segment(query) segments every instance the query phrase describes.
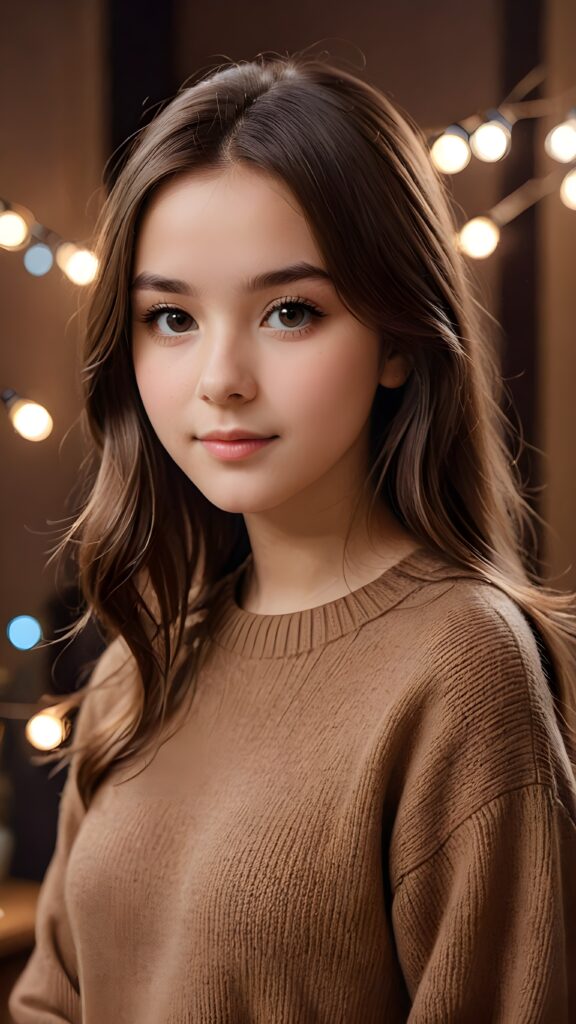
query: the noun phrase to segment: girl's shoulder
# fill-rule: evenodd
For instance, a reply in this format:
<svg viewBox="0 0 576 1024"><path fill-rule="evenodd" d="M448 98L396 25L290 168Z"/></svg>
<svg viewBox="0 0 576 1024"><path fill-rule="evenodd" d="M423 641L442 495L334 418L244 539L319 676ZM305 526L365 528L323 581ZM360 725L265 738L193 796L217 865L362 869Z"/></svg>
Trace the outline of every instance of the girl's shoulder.
<svg viewBox="0 0 576 1024"><path fill-rule="evenodd" d="M443 578L424 583L408 596L402 607L410 606L410 669L399 691L394 714L396 749L405 751L401 764L402 792L397 819L398 834L402 836L396 854L400 876L411 864L429 856L470 817L482 814L482 809L499 806L507 795L522 792L546 792L576 826L576 783L559 725L552 688L545 669L536 627L514 598L493 583L447 571Z"/></svg>
<svg viewBox="0 0 576 1024"><path fill-rule="evenodd" d="M549 785L556 793L562 791L576 817L576 793L573 773L564 744L556 705L556 682L546 646L535 622L514 597L493 583L451 570L446 563L446 573L433 582L426 582L407 597L402 606L412 608L410 623L414 653L407 695L410 714L422 723L423 751L450 752L460 772L479 783L485 772L486 789L530 783Z"/></svg>
<svg viewBox="0 0 576 1024"><path fill-rule="evenodd" d="M505 588L457 565L441 555L425 550L409 568L419 582L417 588L411 591L402 602L402 609L415 611L414 624L427 634L426 649L457 659L461 656L483 658L490 653L504 660L511 659L536 668L541 666L542 639L534 621L528 611L520 605L521 596L512 583Z"/></svg>

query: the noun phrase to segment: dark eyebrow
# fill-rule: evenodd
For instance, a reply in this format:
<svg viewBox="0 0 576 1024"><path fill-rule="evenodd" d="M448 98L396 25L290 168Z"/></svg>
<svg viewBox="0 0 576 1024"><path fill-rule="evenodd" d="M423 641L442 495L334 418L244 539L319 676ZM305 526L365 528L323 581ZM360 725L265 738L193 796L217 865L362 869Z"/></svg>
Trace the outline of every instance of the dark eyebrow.
<svg viewBox="0 0 576 1024"><path fill-rule="evenodd" d="M301 262L276 270L265 272L243 282L244 290L248 292L256 292L270 287L288 284L304 279L317 279L331 281L331 277L327 270L305 262ZM136 277L131 286L131 291L142 290L162 291L174 294L196 297L198 293L193 287L186 282L181 280L168 278L146 272L142 272Z"/></svg>

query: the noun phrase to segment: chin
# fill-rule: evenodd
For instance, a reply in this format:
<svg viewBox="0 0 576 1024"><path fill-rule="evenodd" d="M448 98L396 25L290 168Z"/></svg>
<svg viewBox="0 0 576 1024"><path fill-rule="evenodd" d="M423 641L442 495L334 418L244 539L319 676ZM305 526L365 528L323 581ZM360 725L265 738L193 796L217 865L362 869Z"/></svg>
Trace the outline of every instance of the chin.
<svg viewBox="0 0 576 1024"><path fill-rule="evenodd" d="M252 498L245 494L242 498L238 493L233 496L219 496L209 490L204 490L199 487L198 489L202 492L207 501L220 510L233 514L240 514L245 515L262 513L277 508L281 503L281 499L268 496L260 499L253 497ZM240 491L242 485L238 485L236 490Z"/></svg>
<svg viewBox="0 0 576 1024"><path fill-rule="evenodd" d="M264 510L260 502L247 500L246 495L242 499L238 493L229 496L219 495L209 488L205 489L198 484L195 480L192 480L195 486L203 495L210 504L224 512L235 514L244 514L262 511ZM241 487L237 486L236 490L240 491Z"/></svg>

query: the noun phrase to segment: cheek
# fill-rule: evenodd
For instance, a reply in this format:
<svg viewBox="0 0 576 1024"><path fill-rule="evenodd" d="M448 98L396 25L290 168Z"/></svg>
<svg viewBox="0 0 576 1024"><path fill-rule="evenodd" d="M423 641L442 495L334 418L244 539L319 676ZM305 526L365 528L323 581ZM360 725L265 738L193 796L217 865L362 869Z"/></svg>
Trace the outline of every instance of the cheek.
<svg viewBox="0 0 576 1024"><path fill-rule="evenodd" d="M341 345L334 345L328 356L325 351L314 360L304 361L294 374L290 369L282 375L282 386L279 390L279 399L288 418L324 432L328 424L339 433L361 428L369 414L377 385L377 364L375 355L364 339L347 338Z"/></svg>
<svg viewBox="0 0 576 1024"><path fill-rule="evenodd" d="M168 361L154 358L158 354L154 351L144 353L135 347L133 351L133 362L136 381L143 405L150 420L157 433L162 433L164 429L174 422L174 417L170 415L179 401L178 390L182 385L182 376L169 371Z"/></svg>

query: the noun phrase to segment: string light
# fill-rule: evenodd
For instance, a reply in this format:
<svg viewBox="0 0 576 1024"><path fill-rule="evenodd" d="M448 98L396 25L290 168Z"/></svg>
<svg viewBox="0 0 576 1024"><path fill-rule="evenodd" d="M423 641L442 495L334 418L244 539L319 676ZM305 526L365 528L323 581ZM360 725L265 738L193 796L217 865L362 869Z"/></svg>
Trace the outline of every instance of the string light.
<svg viewBox="0 0 576 1024"><path fill-rule="evenodd" d="M72 282L79 285L84 285L90 283L96 275L98 264L97 258L90 250L78 247L73 243L62 243L56 249L56 261L59 267Z"/></svg>
<svg viewBox="0 0 576 1024"><path fill-rule="evenodd" d="M432 129L427 130L431 160L441 173L454 173L468 165L470 157L466 151L487 162L495 162L504 158L510 152L512 127L518 119L549 116L557 108L559 100L573 102L576 86L572 86L559 97L540 100L528 100L524 98L545 80L545 66L539 66L532 69L512 90L497 109L480 114L473 114L444 130ZM539 179L532 179L504 198L486 214L469 219L455 235L455 245L464 254L476 259L486 258L494 252L499 242L501 228L560 185L560 198L569 209L576 209L576 167L560 181L554 173ZM576 160L576 108L572 108L566 120L552 129L545 138L545 149L549 156L560 162L566 163Z"/></svg>
<svg viewBox="0 0 576 1024"><path fill-rule="evenodd" d="M21 247L26 240L29 234L29 227L24 217L16 211L9 209L5 209L0 214L0 246L6 249L17 249Z"/></svg>
<svg viewBox="0 0 576 1024"><path fill-rule="evenodd" d="M42 711L30 717L25 728L26 739L37 749L44 750L51 750L56 748L66 739L71 727L69 719L59 717L52 712Z"/></svg>
<svg viewBox="0 0 576 1024"><path fill-rule="evenodd" d="M25 249L23 260L26 270L34 276L44 276L52 267L55 259L62 272L75 284L85 285L94 280L99 264L94 253L88 248L63 239L53 231L34 221L31 211L0 198L0 246L12 251Z"/></svg>
<svg viewBox="0 0 576 1024"><path fill-rule="evenodd" d="M552 129L547 135L544 143L545 149L548 155L557 161L564 163L572 161L576 158L576 115L572 112L570 116L563 122Z"/></svg>
<svg viewBox="0 0 576 1024"><path fill-rule="evenodd" d="M512 127L518 119L549 116L560 102L574 103L575 85L559 96L548 99L528 100L524 98L545 80L545 66L536 66L518 83L496 109L474 114L446 127L427 130L430 156L436 168L443 174L457 174L469 165L472 154L484 162L498 162L510 152ZM24 256L24 264L29 273L40 277L50 270L54 260L70 281L81 286L92 283L98 271L98 259L90 249L65 240L33 220L28 212L0 198L0 246L10 250L28 246ZM484 218L474 218L457 235L457 245L469 256L481 251L475 258L485 258L498 245L499 227L523 211L524 205L504 220L489 214ZM546 136L545 147L549 156L560 162L566 163L576 159L576 108L572 108L564 122L555 126ZM560 193L562 201L568 208L574 209L574 178L569 173L562 183ZM506 204L511 197L506 197L499 205Z"/></svg>
<svg viewBox="0 0 576 1024"><path fill-rule="evenodd" d="M1 393L0 398L4 403L10 419L16 432L26 439L34 442L45 440L53 430L53 421L48 411L40 404L30 400L22 398L12 389L6 389Z"/></svg>
<svg viewBox="0 0 576 1024"><path fill-rule="evenodd" d="M561 183L560 177L563 172L555 170L546 176L528 180L512 193L502 199L484 215L473 219L465 224L456 237L456 247L473 258L484 258L492 253L499 241L499 229L509 223L531 206L560 187L560 194L563 202L570 208L576 208L576 167L564 177Z"/></svg>
<svg viewBox="0 0 576 1024"><path fill-rule="evenodd" d="M445 174L455 174L463 170L470 163L471 155L468 133L459 125L451 125L435 140L430 149L431 159L438 170Z"/></svg>
<svg viewBox="0 0 576 1024"><path fill-rule="evenodd" d="M485 162L496 162L504 158L510 150L511 142L511 127L501 120L493 117L479 125L470 136L470 148L475 156Z"/></svg>
<svg viewBox="0 0 576 1024"><path fill-rule="evenodd" d="M572 210L576 210L576 169L573 169L565 176L561 184L560 191L560 197L565 206Z"/></svg>
<svg viewBox="0 0 576 1024"><path fill-rule="evenodd" d="M500 237L500 231L498 225L488 216L478 216L470 220L462 227L457 236L457 244L461 251L472 258L481 259L488 257L496 250Z"/></svg>
<svg viewBox="0 0 576 1024"><path fill-rule="evenodd" d="M517 120L525 118L538 118L551 115L558 107L559 101L573 103L576 90L574 85L559 96L547 99L529 100L523 99L546 79L544 66L537 66L530 71L514 88L496 109L473 114L446 128L426 129L431 159L437 169L446 174L457 173L468 165L471 154L486 162L495 162L505 157L510 151L512 127ZM560 162L570 162L576 158L576 108L572 108L565 121L553 128L546 137L545 146L547 154Z"/></svg>

